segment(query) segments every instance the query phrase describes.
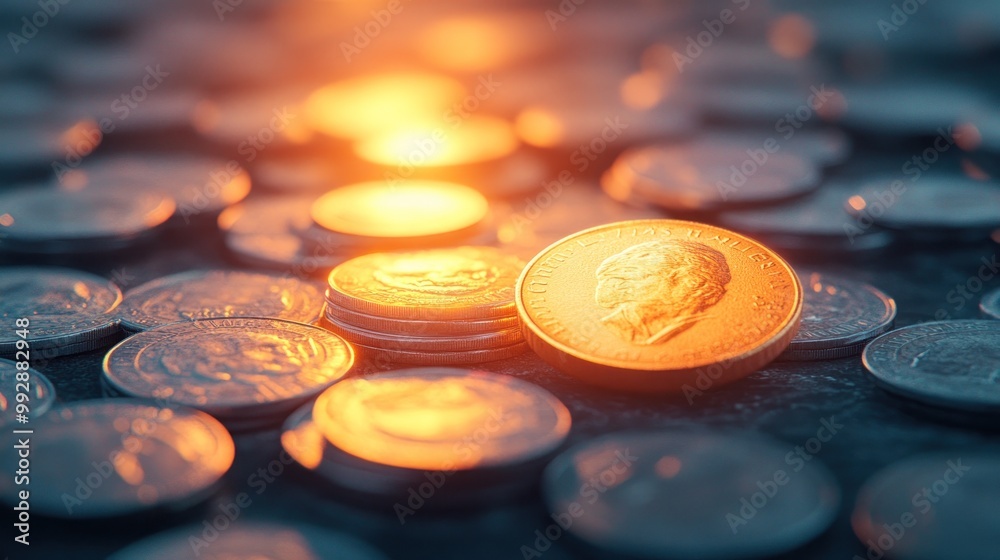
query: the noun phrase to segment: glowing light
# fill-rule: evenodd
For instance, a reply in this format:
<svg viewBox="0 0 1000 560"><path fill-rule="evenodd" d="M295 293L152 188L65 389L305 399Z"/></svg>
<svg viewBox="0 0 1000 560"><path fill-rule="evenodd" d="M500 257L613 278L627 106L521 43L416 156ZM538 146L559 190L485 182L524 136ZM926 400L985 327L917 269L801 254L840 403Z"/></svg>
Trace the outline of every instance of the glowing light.
<svg viewBox="0 0 1000 560"><path fill-rule="evenodd" d="M492 69L509 62L513 58L524 48L525 43L514 40L516 31L512 26L518 23L495 18L477 17L458 17L437 22L428 26L418 41L417 48L424 57L437 64L450 70L469 71Z"/></svg>
<svg viewBox="0 0 1000 560"><path fill-rule="evenodd" d="M15 219L8 213L0 215L0 226L8 227L13 225L15 223Z"/></svg>
<svg viewBox="0 0 1000 560"><path fill-rule="evenodd" d="M773 51L784 58L793 59L802 58L809 54L815 43L815 31L810 21L799 14L789 14L779 18L772 23L768 35L769 43Z"/></svg>
<svg viewBox="0 0 1000 560"><path fill-rule="evenodd" d="M620 92L621 97L626 106L636 109L649 109L655 107L663 100L665 91L663 77L656 71L645 71L640 73L633 74L626 78L621 85Z"/></svg>
<svg viewBox="0 0 1000 560"><path fill-rule="evenodd" d="M565 126L559 117L553 113L543 108L534 107L523 110L517 117L515 123L515 128L519 137L528 144L539 147L553 147L559 145L565 137Z"/></svg>
<svg viewBox="0 0 1000 560"><path fill-rule="evenodd" d="M317 90L309 97L304 106L305 117L318 130L335 137L360 139L389 131L422 127L430 129L442 125L446 111L466 93L461 84L449 78L432 74L410 73L389 73L340 81Z"/></svg>
<svg viewBox="0 0 1000 560"><path fill-rule="evenodd" d="M672 456L665 456L658 460L654 468L658 476L665 479L669 479L674 477L679 474L682 468L682 461L676 457Z"/></svg>
<svg viewBox="0 0 1000 560"><path fill-rule="evenodd" d="M519 143L512 126L507 122L496 117L475 116L469 118L458 128L444 130L440 127L428 129L420 128L391 132L374 136L357 142L353 148L359 157L371 162L386 165L398 165L407 164L420 167L462 165L498 159L515 151Z"/></svg>
<svg viewBox="0 0 1000 560"><path fill-rule="evenodd" d="M848 199L848 203L850 207L857 211L861 211L866 208L867 204L865 200L862 196L858 195L853 195Z"/></svg>
<svg viewBox="0 0 1000 560"><path fill-rule="evenodd" d="M315 201L311 209L312 218L319 225L331 231L353 235L384 238L417 237L449 233L471 227L483 220L488 212L488 203L483 196L471 188L460 184L429 181L407 181L391 185L384 182L371 182L354 184L330 192Z"/></svg>
<svg viewBox="0 0 1000 560"><path fill-rule="evenodd" d="M953 137L960 148L966 151L972 151L978 148L982 142L982 136L980 130L974 123L968 122L955 125Z"/></svg>

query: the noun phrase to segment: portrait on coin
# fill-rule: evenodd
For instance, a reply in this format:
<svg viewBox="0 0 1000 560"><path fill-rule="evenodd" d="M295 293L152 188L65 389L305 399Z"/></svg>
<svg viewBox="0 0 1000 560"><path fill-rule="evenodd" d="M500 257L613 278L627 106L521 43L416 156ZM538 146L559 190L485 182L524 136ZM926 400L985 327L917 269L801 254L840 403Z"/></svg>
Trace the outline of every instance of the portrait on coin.
<svg viewBox="0 0 1000 560"><path fill-rule="evenodd" d="M635 245L605 259L597 269L596 302L611 312L601 318L601 323L625 341L640 345L652 345L664 343L700 321L710 316L707 311L721 300L731 279L731 274L724 255L719 251L700 243L689 241L659 240Z"/></svg>

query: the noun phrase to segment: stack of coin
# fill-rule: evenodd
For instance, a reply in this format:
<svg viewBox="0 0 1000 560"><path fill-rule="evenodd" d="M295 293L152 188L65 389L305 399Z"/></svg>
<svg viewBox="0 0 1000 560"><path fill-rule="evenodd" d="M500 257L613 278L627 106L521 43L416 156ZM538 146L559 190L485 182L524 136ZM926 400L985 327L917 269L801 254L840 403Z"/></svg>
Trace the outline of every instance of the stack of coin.
<svg viewBox="0 0 1000 560"><path fill-rule="evenodd" d="M521 333L514 301L514 287L524 265L520 259L490 247L461 247L397 253L378 253L355 258L335 268L330 274L326 299L325 326L357 346L364 358L427 365L454 365L492 361L515 356L526 349Z"/></svg>
<svg viewBox="0 0 1000 560"><path fill-rule="evenodd" d="M232 430L248 431L279 424L296 408L342 378L353 366L354 354L350 345L339 337L321 328L294 322L262 318L225 318L173 323L135 334L110 350L104 360L102 380L106 394L157 399L165 403L195 407L211 414Z"/></svg>
<svg viewBox="0 0 1000 560"><path fill-rule="evenodd" d="M369 506L380 502L383 497L403 522L422 507L455 507L511 498L532 487L545 463L568 436L571 421L569 410L554 396L532 384L510 376L451 368L416 368L344 380L325 391L313 405L307 405L287 420L282 437L283 448L303 467L342 494L364 499Z"/></svg>

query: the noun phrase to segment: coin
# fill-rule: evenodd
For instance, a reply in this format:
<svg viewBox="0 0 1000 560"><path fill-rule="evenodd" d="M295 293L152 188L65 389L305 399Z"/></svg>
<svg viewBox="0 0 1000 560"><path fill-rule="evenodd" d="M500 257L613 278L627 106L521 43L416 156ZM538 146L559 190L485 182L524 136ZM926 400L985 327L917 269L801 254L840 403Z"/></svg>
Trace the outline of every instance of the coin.
<svg viewBox="0 0 1000 560"><path fill-rule="evenodd" d="M863 363L878 385L889 392L923 404L975 413L1000 414L1000 322L986 320L959 320L922 323L894 330L875 339L864 350Z"/></svg>
<svg viewBox="0 0 1000 560"><path fill-rule="evenodd" d="M488 203L482 195L470 187L454 183L427 181L401 181L395 182L375 181L349 185L329 192L315 201L311 210L313 221L322 228L336 233L369 238L418 238L457 235L472 229L487 217Z"/></svg>
<svg viewBox="0 0 1000 560"><path fill-rule="evenodd" d="M520 259L490 247L460 247L400 253L380 253L359 257L334 268L329 277L327 299L337 306L383 318L445 320L481 320L516 315L514 304L514 286L524 264Z"/></svg>
<svg viewBox="0 0 1000 560"><path fill-rule="evenodd" d="M80 352L79 345L95 341L105 341L119 334L119 325L115 314L122 299L121 291L112 282L100 277L69 269L55 268L12 267L0 269L0 291L3 295L0 305L0 316L6 324L13 325L18 318L30 319L26 337L22 339L13 327L0 336L0 355L13 356L18 351L17 341L27 339L32 352L43 352L48 358Z"/></svg>
<svg viewBox="0 0 1000 560"><path fill-rule="evenodd" d="M420 328L404 335L395 335L362 329L339 321L335 318L327 316L323 326L333 331L349 342L370 347L417 352L459 352L481 350L504 347L523 342L523 337L519 326L489 333L454 336L444 336L427 333Z"/></svg>
<svg viewBox="0 0 1000 560"><path fill-rule="evenodd" d="M328 441L350 454L371 462L404 468L452 471L522 463L543 456L557 448L567 436L571 421L569 412L561 402L545 390L513 377L485 372L442 368L418 368L382 373L343 381L321 394L315 404L313 419Z"/></svg>
<svg viewBox="0 0 1000 560"><path fill-rule="evenodd" d="M792 446L751 434L727 435L704 432L626 432L610 434L578 445L561 454L547 467L543 479L543 498L555 520L567 515L573 522L565 530L610 557L701 559L726 559L771 556L794 549L817 537L834 521L841 496L835 479L817 459L796 464L786 461Z"/></svg>
<svg viewBox="0 0 1000 560"><path fill-rule="evenodd" d="M985 112L991 104L990 100L975 88L960 85L957 81L950 80L944 81L924 79L859 85L846 84L841 90L847 102L847 107L841 118L844 125L866 132L886 136L932 136L976 114Z"/></svg>
<svg viewBox="0 0 1000 560"><path fill-rule="evenodd" d="M715 226L675 220L639 220L604 225L574 234L545 249L526 266L515 291L526 341L546 362L574 377L602 387L639 392L679 392L691 387L708 366L722 369L716 384L728 383L754 372L785 350L798 329L803 297L801 285L788 264L766 247L750 239Z"/></svg>
<svg viewBox="0 0 1000 560"><path fill-rule="evenodd" d="M30 421L42 415L51 408L56 398L55 390L50 381L42 374L30 368L25 370L17 368L17 362L4 359L0 359L0 425L13 425L20 414L17 409L18 403L22 403L27 407L27 411L23 413ZM20 401L17 396L20 392L27 396L28 401ZM23 375L21 379L17 379L19 374Z"/></svg>
<svg viewBox="0 0 1000 560"><path fill-rule="evenodd" d="M686 211L712 211L729 207L750 206L789 200L808 193L818 186L819 175L815 165L793 153L769 152L762 147L744 147L731 144L653 144L627 150L615 162L614 180L631 192L631 196L671 210Z"/></svg>
<svg viewBox="0 0 1000 560"><path fill-rule="evenodd" d="M159 399L204 410L225 421L239 421L289 411L342 378L354 365L354 354L351 346L335 334L314 326L268 318L227 318L223 319L203 319L166 325L131 336L110 350L103 362L104 380L114 389L126 395Z"/></svg>
<svg viewBox="0 0 1000 560"><path fill-rule="evenodd" d="M802 316L799 331L779 359L798 361L832 359L860 354L866 343L892 328L896 313L896 305L894 300L879 290L866 284L835 276L814 272L798 275L804 291Z"/></svg>
<svg viewBox="0 0 1000 560"><path fill-rule="evenodd" d="M0 227L0 252L56 255L105 252L128 248L149 238L174 215L176 206L174 200L161 194L142 192L126 192L95 190L70 191L45 186L28 190L23 188L0 193L0 205L7 218Z"/></svg>
<svg viewBox="0 0 1000 560"><path fill-rule="evenodd" d="M367 544L348 535L297 522L294 526L257 522L246 522L241 520L221 531L213 539L199 538L206 534L204 525L193 525L159 533L130 545L110 556L108 560L169 560L194 556L208 560L253 560L276 559L303 560L325 560L334 557L338 560L385 560L385 556Z"/></svg>
<svg viewBox="0 0 1000 560"><path fill-rule="evenodd" d="M903 231L915 236L960 235L986 239L995 229L1000 228L1000 185L990 182L975 181L960 175L926 175L915 181L904 182L900 180L886 179L872 182L859 188L845 203L846 210L858 218L859 223L868 220L883 227Z"/></svg>
<svg viewBox="0 0 1000 560"><path fill-rule="evenodd" d="M329 320L339 320L346 324L368 330L391 335L409 335L415 333L430 336L452 336L486 334L520 327L518 316L479 320L466 320L436 321L420 319L400 319L384 318L357 312L327 302L325 316Z"/></svg>
<svg viewBox="0 0 1000 560"><path fill-rule="evenodd" d="M455 366L477 364L503 360L519 356L529 349L528 345L524 342L508 346L478 350L451 352L438 352L416 351L395 348L388 344L377 347L364 345L355 343L354 345L363 358L367 361L429 366Z"/></svg>
<svg viewBox="0 0 1000 560"><path fill-rule="evenodd" d="M780 151L790 152L801 156L822 166L833 166L844 162L850 154L851 145L849 137L838 128L809 128L774 131L760 130L748 128L725 128L709 130L693 138L689 142L707 147L716 147L724 145L730 145L743 150L753 150L770 147Z"/></svg>
<svg viewBox="0 0 1000 560"><path fill-rule="evenodd" d="M313 156L294 154L290 156L263 160L256 162L252 169L252 177L261 189L278 193L296 194L301 193L314 193L321 194L329 191L332 186L338 184L338 174L331 164L325 159Z"/></svg>
<svg viewBox="0 0 1000 560"><path fill-rule="evenodd" d="M163 277L144 284L127 293L118 312L124 330L135 332L174 322L208 318L235 317L266 317L306 323L314 322L322 313L322 293L318 285L311 282L289 277L262 273L216 270L186 272Z"/></svg>
<svg viewBox="0 0 1000 560"><path fill-rule="evenodd" d="M1000 481L995 474L1000 471L1000 455L981 450L959 449L952 452L938 452L911 457L880 470L865 483L858 495L852 517L852 526L857 537L867 549L867 558L887 556L900 560L928 560L953 557L957 552L961 558L971 560L987 560L996 558L995 519L996 504L1000 501Z"/></svg>
<svg viewBox="0 0 1000 560"><path fill-rule="evenodd" d="M31 511L44 516L73 519L102 518L132 514L140 511L161 508L181 509L204 499L234 462L235 450L232 438L219 422L204 413L184 408L160 408L137 399L80 401L56 407L43 416L31 419L36 434L31 443ZM4 461L11 472L17 471L14 447L18 434L3 434ZM0 500L16 504L18 487L11 476L0 480Z"/></svg>
<svg viewBox="0 0 1000 560"><path fill-rule="evenodd" d="M1000 319L1000 289L996 289L983 296L980 303L980 310L984 317L996 319Z"/></svg>

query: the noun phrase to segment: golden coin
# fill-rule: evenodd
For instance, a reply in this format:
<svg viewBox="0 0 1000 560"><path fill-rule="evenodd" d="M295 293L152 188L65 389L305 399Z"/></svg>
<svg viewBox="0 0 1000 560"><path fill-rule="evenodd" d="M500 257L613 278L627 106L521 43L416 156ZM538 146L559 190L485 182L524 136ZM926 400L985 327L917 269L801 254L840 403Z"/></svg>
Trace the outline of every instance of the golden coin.
<svg viewBox="0 0 1000 560"><path fill-rule="evenodd" d="M341 381L321 394L313 409L313 419L328 441L341 450L367 461L403 468L450 471L511 465L537 459L556 449L567 436L571 422L570 413L558 399L540 387L510 376L468 370L441 368L418 368L384 373Z"/></svg>
<svg viewBox="0 0 1000 560"><path fill-rule="evenodd" d="M377 253L355 258L335 268L330 274L327 299L335 305L355 311L388 318L441 320L464 319L482 319L515 316L514 293L516 281L525 264L520 259L490 247L460 247L455 248L396 253Z"/></svg>
<svg viewBox="0 0 1000 560"><path fill-rule="evenodd" d="M313 221L322 228L336 233L373 238L407 238L445 235L469 230L485 219L489 210L486 198L470 187L455 183L432 181L400 181L394 184L383 180L353 184L328 192L313 203L311 213Z"/></svg>
<svg viewBox="0 0 1000 560"><path fill-rule="evenodd" d="M529 347L526 343L522 342L508 346L475 350L452 352L429 352L425 350L418 351L399 349L386 344L381 347L375 347L354 343L353 346L364 360L371 362L394 364L405 364L427 366L455 366L486 363L510 359L521 355L528 351Z"/></svg>
<svg viewBox="0 0 1000 560"><path fill-rule="evenodd" d="M517 305L528 344L548 363L593 385L640 392L675 392L704 389L744 377L777 357L789 344L798 329L804 293L792 268L770 249L747 237L711 225L675 220L635 220L604 225L571 235L542 251L527 265L517 285Z"/></svg>
<svg viewBox="0 0 1000 560"><path fill-rule="evenodd" d="M394 335L360 328L337 320L331 317L326 317L324 327L351 343L364 345L369 347L418 352L422 351L433 352L459 352L491 349L505 347L523 342L523 335L519 327L489 333L455 336L438 336L419 330L403 335Z"/></svg>

